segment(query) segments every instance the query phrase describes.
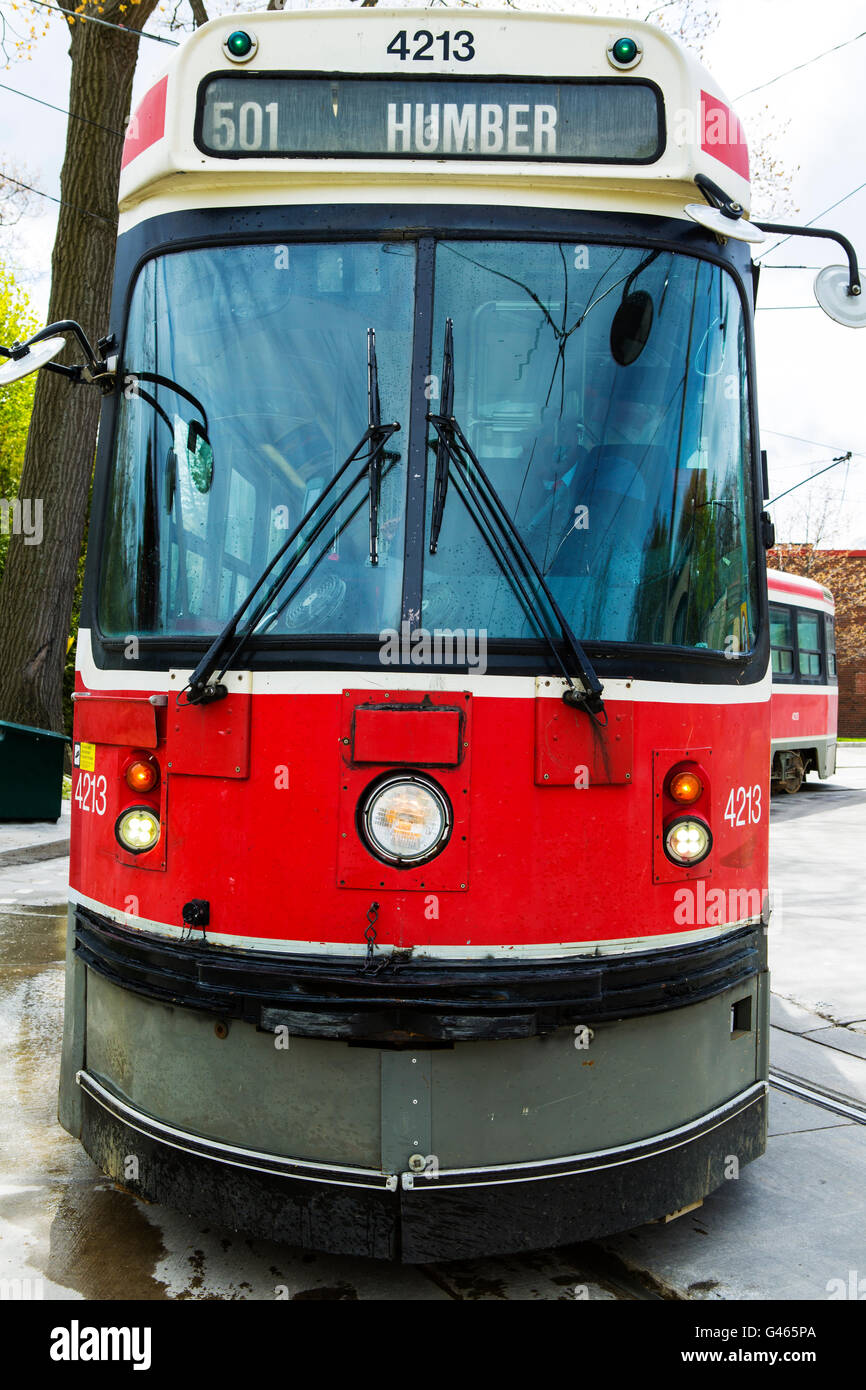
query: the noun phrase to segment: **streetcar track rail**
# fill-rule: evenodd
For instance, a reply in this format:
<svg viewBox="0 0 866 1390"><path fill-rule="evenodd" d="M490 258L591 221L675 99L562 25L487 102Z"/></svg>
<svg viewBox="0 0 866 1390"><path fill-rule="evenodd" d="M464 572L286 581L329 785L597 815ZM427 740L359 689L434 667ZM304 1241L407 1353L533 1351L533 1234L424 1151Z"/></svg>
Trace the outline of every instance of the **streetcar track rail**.
<svg viewBox="0 0 866 1390"><path fill-rule="evenodd" d="M866 1125L866 1104L862 1103L817 1084L772 1068L769 1073L769 1083L776 1089L843 1117L855 1123Z"/></svg>

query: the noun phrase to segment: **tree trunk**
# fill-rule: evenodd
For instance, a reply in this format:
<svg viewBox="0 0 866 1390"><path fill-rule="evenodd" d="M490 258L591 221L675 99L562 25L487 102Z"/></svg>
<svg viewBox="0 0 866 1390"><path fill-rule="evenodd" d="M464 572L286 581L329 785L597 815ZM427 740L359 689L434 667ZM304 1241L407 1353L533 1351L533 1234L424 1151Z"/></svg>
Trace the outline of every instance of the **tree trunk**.
<svg viewBox="0 0 866 1390"><path fill-rule="evenodd" d="M38 378L19 494L31 534L12 534L0 588L0 718L62 731L62 681L78 560L82 542L100 407L99 389L43 371ZM70 25L72 66L69 110L110 129L104 130L70 117L61 180L61 205L53 253L48 322L69 318L79 321L93 344L107 331L115 248L122 134L128 115L139 40L100 25L77 20ZM143 0L121 13L117 0L102 7L100 17L138 29L146 24L158 0ZM71 345L57 361L81 361L80 351ZM42 536L33 524L41 506Z"/></svg>

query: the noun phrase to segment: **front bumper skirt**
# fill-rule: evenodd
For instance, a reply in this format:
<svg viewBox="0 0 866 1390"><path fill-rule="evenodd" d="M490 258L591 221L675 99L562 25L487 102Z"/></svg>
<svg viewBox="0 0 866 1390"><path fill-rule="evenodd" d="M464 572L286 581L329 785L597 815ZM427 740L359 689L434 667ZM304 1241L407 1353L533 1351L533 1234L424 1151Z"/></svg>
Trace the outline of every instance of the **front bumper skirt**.
<svg viewBox="0 0 866 1390"><path fill-rule="evenodd" d="M251 1234L314 1249L415 1263L520 1251L593 1239L668 1215L671 1191L682 1208L698 1202L765 1149L767 1086L763 1080L683 1127L619 1147L544 1161L474 1169L442 1170L435 1174L393 1173L304 1162L227 1144L182 1130L139 1110L84 1070L76 1078L83 1095L82 1141L90 1156L108 1173L141 1196ZM128 1156L135 1155L137 1177L130 1179Z"/></svg>

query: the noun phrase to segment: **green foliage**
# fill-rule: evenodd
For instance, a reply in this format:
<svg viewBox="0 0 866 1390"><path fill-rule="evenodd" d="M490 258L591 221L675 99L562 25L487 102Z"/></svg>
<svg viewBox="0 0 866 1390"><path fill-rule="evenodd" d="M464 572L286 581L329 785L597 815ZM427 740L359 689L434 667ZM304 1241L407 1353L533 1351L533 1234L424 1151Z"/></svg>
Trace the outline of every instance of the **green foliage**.
<svg viewBox="0 0 866 1390"><path fill-rule="evenodd" d="M17 496L32 407L36 376L34 374L6 387L0 387L0 497L11 500ZM14 340L23 340L39 328L26 295L16 284L13 273L0 266L0 344L9 347ZM0 526L0 575L3 568L9 539L4 527Z"/></svg>

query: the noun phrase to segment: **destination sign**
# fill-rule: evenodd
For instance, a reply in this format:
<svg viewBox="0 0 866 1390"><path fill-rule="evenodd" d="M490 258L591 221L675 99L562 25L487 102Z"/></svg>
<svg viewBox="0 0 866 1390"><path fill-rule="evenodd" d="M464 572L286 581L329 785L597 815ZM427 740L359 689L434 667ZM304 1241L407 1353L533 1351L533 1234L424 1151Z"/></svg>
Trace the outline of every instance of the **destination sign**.
<svg viewBox="0 0 866 1390"><path fill-rule="evenodd" d="M237 73L209 77L201 87L195 142L206 153L226 158L277 156L397 157L643 163L659 158L664 144L661 96L654 84L633 79L538 81L526 79L404 79Z"/></svg>

